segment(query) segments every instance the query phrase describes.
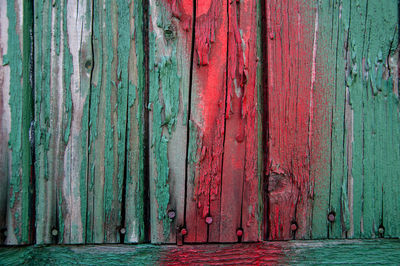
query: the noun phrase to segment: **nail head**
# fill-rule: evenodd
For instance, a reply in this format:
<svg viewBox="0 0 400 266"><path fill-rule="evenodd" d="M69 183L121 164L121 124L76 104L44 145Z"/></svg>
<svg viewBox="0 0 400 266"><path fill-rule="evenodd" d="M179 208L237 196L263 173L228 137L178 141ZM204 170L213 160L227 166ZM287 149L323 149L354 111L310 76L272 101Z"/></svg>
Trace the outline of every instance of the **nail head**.
<svg viewBox="0 0 400 266"><path fill-rule="evenodd" d="M206 223L210 225L211 223L212 225L213 220L211 216L207 216L205 222L206 220Z"/></svg>
<svg viewBox="0 0 400 266"><path fill-rule="evenodd" d="M335 220L335 214L332 212L328 214L328 221L330 222L334 222Z"/></svg>
<svg viewBox="0 0 400 266"><path fill-rule="evenodd" d="M180 232L181 232L182 235L187 235L187 233L188 233L186 228L182 228Z"/></svg>
<svg viewBox="0 0 400 266"><path fill-rule="evenodd" d="M170 219L174 219L176 216L176 214L174 210L169 210L168 212L168 216Z"/></svg>
<svg viewBox="0 0 400 266"><path fill-rule="evenodd" d="M125 234L126 233L126 229L125 228L121 228L120 231L121 234Z"/></svg>
<svg viewBox="0 0 400 266"><path fill-rule="evenodd" d="M243 235L243 230L242 229L238 229L236 233L238 237L242 237Z"/></svg>
<svg viewBox="0 0 400 266"><path fill-rule="evenodd" d="M54 228L54 230L53 228L51 232L52 236L57 236L58 234L58 230Z"/></svg>
<svg viewBox="0 0 400 266"><path fill-rule="evenodd" d="M294 221L291 225L291 229L292 231L296 231L297 229L297 225Z"/></svg>

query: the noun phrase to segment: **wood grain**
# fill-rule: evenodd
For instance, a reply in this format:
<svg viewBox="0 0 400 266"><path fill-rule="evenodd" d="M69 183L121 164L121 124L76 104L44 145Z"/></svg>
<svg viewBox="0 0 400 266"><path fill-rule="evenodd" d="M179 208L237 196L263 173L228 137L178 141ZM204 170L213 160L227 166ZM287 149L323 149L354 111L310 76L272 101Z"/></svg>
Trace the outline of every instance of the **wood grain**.
<svg viewBox="0 0 400 266"><path fill-rule="evenodd" d="M328 238L393 237L398 234L396 221L398 207L397 186L388 184L396 184L399 178L397 157L399 144L396 137L398 133L398 89L397 52L398 40L397 3L386 1L355 3L336 1L310 1L278 2L268 1L267 5L268 49L268 77L269 171L269 239L312 238ZM290 227L294 222L298 229L293 231ZM379 6L387 7L381 15ZM335 218L328 222L329 213Z"/></svg>
<svg viewBox="0 0 400 266"><path fill-rule="evenodd" d="M399 248L400 244L399 240L376 240L370 241L350 240L340 241L278 241L248 244L230 244L188 245L179 247L168 245L120 245L54 246L37 246L5 248L0 249L0 263L6 265L35 264L33 265L50 263L60 265L76 264L77 260L81 265L106 264L120 265L133 264L178 265L186 264L215 265L235 264L254 265L260 264L264 265L311 264L315 265L328 264L365 264L372 263L380 265L396 264L400 262Z"/></svg>
<svg viewBox="0 0 400 266"><path fill-rule="evenodd" d="M0 244L16 245L32 243L33 237L32 200L33 182L32 178L31 125L33 119L32 88L32 78L31 74L32 66L32 3L20 1L4 1L0 3L3 8L0 13L0 96L0 187Z"/></svg>
<svg viewBox="0 0 400 266"><path fill-rule="evenodd" d="M35 1L35 118L36 122L35 133L35 143L36 211L36 243L40 244L49 243L84 243L86 234L86 212L87 204L86 200L87 180L87 158L89 99L92 53L90 34L91 30L91 1L66 1L54 3L50 1Z"/></svg>
<svg viewBox="0 0 400 266"><path fill-rule="evenodd" d="M225 120L226 83L227 37L228 27L227 2L218 0L207 1L197 2L195 32L195 50L193 72L193 78L190 120L192 124L192 130L189 138L191 150L189 163L186 205L186 226L189 234L184 238L186 242L194 242L219 241L221 186ZM207 225L205 221L206 216L212 216L212 225Z"/></svg>
<svg viewBox="0 0 400 266"><path fill-rule="evenodd" d="M126 155L126 176L124 205L125 209L122 209L126 231L124 243L134 243L146 241L148 238L148 220L146 216L147 211L146 200L148 199L145 181L145 171L148 147L146 142L148 129L146 122L146 106L145 93L148 88L146 85L145 45L146 35L144 24L145 25L144 1L139 0L131 1L130 8L130 35L131 36L128 64L128 76L129 80L128 97L128 103Z"/></svg>
<svg viewBox="0 0 400 266"><path fill-rule="evenodd" d="M192 1L151 1L149 3L149 71L150 75L149 86L149 105L150 111L149 115L150 133L150 166L151 238L152 243L177 243L177 227L183 226L184 219L185 181L188 112L189 92L190 60L192 44L192 20L193 8ZM171 218L167 215L169 211L175 212L175 217Z"/></svg>
<svg viewBox="0 0 400 266"><path fill-rule="evenodd" d="M88 182L89 186L88 195L88 234L87 243L118 243L121 239L120 230L123 226L122 221L123 188L126 170L127 129L128 103L129 92L136 93L134 86L129 81L129 64L131 40L130 29L131 20L129 4L125 1L114 2L110 1L102 1L94 3L93 37L94 55L94 65L91 92L90 119L90 137L89 168Z"/></svg>

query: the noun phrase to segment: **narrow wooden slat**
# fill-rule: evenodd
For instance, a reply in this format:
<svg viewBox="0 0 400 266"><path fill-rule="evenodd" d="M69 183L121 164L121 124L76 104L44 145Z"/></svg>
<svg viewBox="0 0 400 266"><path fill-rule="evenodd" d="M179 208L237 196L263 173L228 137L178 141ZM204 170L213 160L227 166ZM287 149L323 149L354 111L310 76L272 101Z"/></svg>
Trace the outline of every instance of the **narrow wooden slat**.
<svg viewBox="0 0 400 266"><path fill-rule="evenodd" d="M263 127L267 125L264 120L263 114L268 107L264 105L263 78L264 65L262 34L262 6L259 1L246 1L244 5L240 7L240 26L241 34L243 39L242 44L244 51L244 57L245 61L244 72L246 76L246 90L244 94L242 112L246 119L245 128L246 143L245 164L245 172L244 179L241 217L241 226L243 230L242 242L254 242L262 240L263 198L264 171L263 132Z"/></svg>
<svg viewBox="0 0 400 266"><path fill-rule="evenodd" d="M94 51L94 65L91 91L90 120L90 142L88 186L88 233L87 242L94 243L119 243L122 224L123 185L126 167L126 145L128 101L128 96L130 88L128 64L129 60L131 40L130 29L131 20L129 3L125 1L100 1L94 3L93 39Z"/></svg>
<svg viewBox="0 0 400 266"><path fill-rule="evenodd" d="M150 132L150 193L151 243L176 243L177 227L183 226L184 220L185 174L186 163L187 129L189 93L190 59L192 44L192 21L193 5L192 1L169 1L151 0L149 4L149 71L150 76L149 85L149 104L150 112L149 116ZM175 217L169 217L168 212L175 212Z"/></svg>
<svg viewBox="0 0 400 266"><path fill-rule="evenodd" d="M30 244L32 240L33 227L32 214L32 162L30 136L30 128L33 117L31 64L32 60L32 4L21 1L1 1L2 8L0 15L0 34L1 38L0 45L0 79L1 87L0 92L1 96L0 111L0 132L1 136L0 145L0 184L1 188L0 209L0 244L16 245L21 244Z"/></svg>
<svg viewBox="0 0 400 266"><path fill-rule="evenodd" d="M342 48L337 47L338 39L343 37L344 33L341 30L343 26L340 7L341 7L340 1L324 1L318 3L318 22L319 28L317 38L318 44L316 58L316 71L315 92L322 101L316 103L314 116L316 121L322 122L320 126L315 127L317 134L322 135L327 134L329 137L324 142L314 143L312 152L313 154L311 164L311 174L314 178L312 220L310 238L322 239L328 237L328 215L330 211L329 206L332 172L334 160L333 153L336 157L341 154L338 146L331 150L336 136L332 133L344 123L333 115L335 108L340 108L342 102L336 102L336 94L339 93L336 86L340 84L337 73L337 65L343 66L343 59L341 58L343 53Z"/></svg>
<svg viewBox="0 0 400 266"><path fill-rule="evenodd" d="M320 99L315 96L315 78L318 23L318 17L312 1L267 1L266 6L267 10L268 72L268 123L269 127L268 148L268 164L267 174L270 174L268 187L269 199L269 239L287 239L295 237L297 232L300 238L308 238L311 218L311 203L313 178L310 174L310 161L312 157L311 151L316 140L321 139L315 133L314 109Z"/></svg>
<svg viewBox="0 0 400 266"><path fill-rule="evenodd" d="M90 32L91 34L91 1L66 1L54 3L50 1L35 1L35 119L36 123L35 131L36 159L35 163L36 183L36 243L84 243L86 228L86 186L89 101L89 94L92 58Z"/></svg>
<svg viewBox="0 0 400 266"><path fill-rule="evenodd" d="M227 101L225 137L224 149L221 198L221 216L219 242L238 242L237 230L243 227L245 239L250 242L259 240L257 215L258 209L258 194L257 147L258 143L257 114L257 89L256 85L257 69L257 47L256 30L257 24L256 1L244 1L240 3L234 1L229 3L228 13L229 17L227 76Z"/></svg>
<svg viewBox="0 0 400 266"><path fill-rule="evenodd" d="M189 233L185 238L185 242L218 242L220 226L220 203L222 168L222 160L225 124L225 119L227 40L228 25L227 10L227 1L211 0L209 1L196 1L195 54L194 58L191 116L192 129L190 133L191 160L189 160L186 208L186 225ZM207 216L212 216L212 223L208 226L205 221Z"/></svg>
<svg viewBox="0 0 400 266"><path fill-rule="evenodd" d="M144 11L144 1L135 0L130 3L130 36L132 36L130 43L130 49L128 65L128 76L129 80L128 97L127 137L126 172L125 203L125 221L126 234L124 239L125 243L134 243L146 241L148 227L144 224L148 222L145 218L145 196L144 171L146 157L145 152L145 135L146 130L145 115L145 101L144 97L146 88L145 73L146 67L144 62L145 58L145 52Z"/></svg>
<svg viewBox="0 0 400 266"><path fill-rule="evenodd" d="M7 63L8 59L3 57L8 53L8 34L9 22L7 14L7 8L2 8L0 11L0 88L1 86L0 93L0 135L0 244L4 244L6 227L7 201L8 179L11 169L10 170L11 154L8 145L10 131L11 117L9 102L10 76L10 67ZM0 6L7 7L7 1L5 0L0 1Z"/></svg>

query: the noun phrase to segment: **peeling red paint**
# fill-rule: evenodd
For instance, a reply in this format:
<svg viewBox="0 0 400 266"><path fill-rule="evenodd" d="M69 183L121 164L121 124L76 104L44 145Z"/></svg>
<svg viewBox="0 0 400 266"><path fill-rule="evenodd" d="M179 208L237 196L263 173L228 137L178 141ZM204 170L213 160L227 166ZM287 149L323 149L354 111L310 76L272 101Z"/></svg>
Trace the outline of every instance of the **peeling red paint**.
<svg viewBox="0 0 400 266"><path fill-rule="evenodd" d="M287 260L286 250L278 245L272 244L259 243L259 244L213 245L201 246L184 246L166 251L160 253L159 263L162 265L185 265L189 264L200 265L204 264L209 265L234 265L232 264L256 265L285 264Z"/></svg>
<svg viewBox="0 0 400 266"><path fill-rule="evenodd" d="M314 102L319 100L314 93L314 87L316 72L316 52L318 23L315 16L315 9L308 5L303 5L301 1L283 1L269 0L266 7L268 31L268 35L274 38L267 38L268 48L268 108L269 112L268 163L267 173L270 177L279 176L283 181L272 181L280 183L274 188L280 191L270 191L270 210L269 214L270 226L269 239L287 239L292 237L291 222L298 217L298 229L295 234L304 237L307 232L307 218L310 214L310 199L313 194L313 182L310 176L311 147L318 147L319 137L313 129Z"/></svg>

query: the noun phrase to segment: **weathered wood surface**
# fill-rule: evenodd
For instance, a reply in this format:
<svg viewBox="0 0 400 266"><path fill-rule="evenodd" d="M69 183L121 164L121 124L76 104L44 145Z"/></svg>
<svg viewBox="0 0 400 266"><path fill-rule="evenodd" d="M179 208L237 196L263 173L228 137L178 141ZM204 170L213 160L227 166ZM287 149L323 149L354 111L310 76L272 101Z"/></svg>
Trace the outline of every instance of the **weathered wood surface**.
<svg viewBox="0 0 400 266"><path fill-rule="evenodd" d="M177 1L149 0L149 7L149 94L150 158L149 162L150 166L151 238L152 243L176 243L177 237L181 238L179 229L184 222L186 151L187 144L189 89L191 65L193 6L192 1Z"/></svg>
<svg viewBox="0 0 400 266"><path fill-rule="evenodd" d="M172 246L139 245L75 246L51 246L45 247L41 246L0 248L0 264L5 265L17 265L26 264L40 265L44 264L57 265L70 265L79 263L81 265L174 265L229 265L233 264L254 265L323 265L339 264L362 265L367 264L390 265L398 265L400 261L400 242L396 240L366 240L362 241L354 240L344 240L339 241L304 241L268 242L252 244L198 245L189 245L180 247Z"/></svg>
<svg viewBox="0 0 400 266"><path fill-rule="evenodd" d="M33 182L32 178L31 125L33 119L32 86L31 68L32 54L32 3L23 1L2 1L0 3L1 8L0 13L0 133L0 244L7 244L11 245L32 243L32 230L34 221L32 219L32 202Z"/></svg>
<svg viewBox="0 0 400 266"><path fill-rule="evenodd" d="M91 38L91 1L62 1L58 2L50 1L35 1L35 24L35 68L35 146L36 208L36 243L84 243L86 238L88 143L89 98L92 55Z"/></svg>
<svg viewBox="0 0 400 266"><path fill-rule="evenodd" d="M398 185L400 177L398 160L400 144L399 134L398 89L398 3L391 1L271 1L266 4L268 55L268 161L269 239L314 238L366 238L382 236L399 237L399 208ZM327 220L331 213L331 221Z"/></svg>
<svg viewBox="0 0 400 266"><path fill-rule="evenodd" d="M37 206L36 211L37 235L37 243L120 243L122 233L126 233L126 242L134 242L143 241L145 237L143 215L143 123L143 104L144 80L143 65L143 10L135 7L141 4L136 2L126 3L122 1L115 3L108 1L101 2L83 1L75 2L71 1L57 2L46 1L35 3L36 21L35 47L36 109L36 160ZM134 134L131 139L126 135Z"/></svg>
<svg viewBox="0 0 400 266"><path fill-rule="evenodd" d="M148 241L159 243L249 242L257 240L400 237L400 131L398 77L398 3L394 1L285 0L203 1L182 0L86 1L1 1L0 20L0 243L13 244L46 243L134 243Z"/></svg>
<svg viewBox="0 0 400 266"><path fill-rule="evenodd" d="M88 195L88 243L120 243L120 231L123 227L122 222L122 214L125 176L126 172L127 126L128 105L134 101L133 96L137 94L136 87L130 81L138 82L133 67L136 67L136 61L131 61L132 69L128 65L130 61L136 59L129 57L133 53L130 46L132 42L131 25L133 18L130 11L133 1L129 4L125 1L114 2L110 1L100 1L93 4L93 30L94 64L91 93L90 116L90 142L88 182L89 186ZM130 96L130 103L127 102Z"/></svg>
<svg viewBox="0 0 400 266"><path fill-rule="evenodd" d="M148 201L148 171L146 162L148 154L148 120L146 114L148 99L148 86L146 79L148 63L146 58L146 46L148 22L143 0L136 0L131 2L130 7L130 36L132 36L130 42L128 65L128 76L129 80L128 101L126 156L126 174L124 199L125 201L124 211L124 224L126 231L124 242L129 243L143 242L149 240L148 233L149 228L148 221L148 206L144 203Z"/></svg>
<svg viewBox="0 0 400 266"><path fill-rule="evenodd" d="M237 230L242 228L244 241L258 241L261 237L259 230L259 211L258 194L259 190L258 139L258 124L257 99L258 95L257 58L257 1L232 2L215 0L197 2L196 12L193 77L190 120L191 126L189 141L189 158L186 207L186 225L188 232L185 242L238 242Z"/></svg>

